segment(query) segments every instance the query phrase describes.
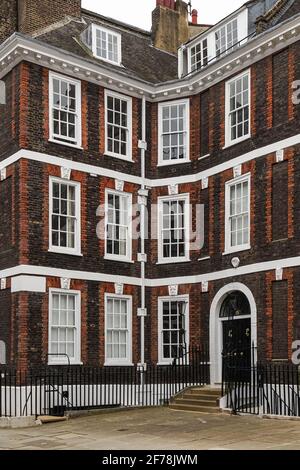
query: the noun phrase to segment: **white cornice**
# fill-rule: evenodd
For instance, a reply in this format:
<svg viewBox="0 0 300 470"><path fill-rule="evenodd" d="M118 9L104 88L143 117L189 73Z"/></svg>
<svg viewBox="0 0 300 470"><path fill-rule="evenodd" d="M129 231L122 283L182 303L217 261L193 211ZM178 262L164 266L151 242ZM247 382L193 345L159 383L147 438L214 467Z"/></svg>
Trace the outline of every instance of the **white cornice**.
<svg viewBox="0 0 300 470"><path fill-rule="evenodd" d="M90 174L94 176L102 176L139 185L143 184L150 188L190 183L195 183L213 176L227 170L256 159L294 146L300 144L300 133L286 139L256 149L232 159L219 164L197 173L184 175L175 177L152 179L147 178L144 180L139 176L132 175L127 173L120 172L110 169L74 161L48 154L22 149L4 160L0 162L0 171L15 163L21 159L25 159L38 162L57 166L68 169Z"/></svg>
<svg viewBox="0 0 300 470"><path fill-rule="evenodd" d="M257 263L250 264L236 268L231 268L219 271L208 272L203 274L191 275L176 277L149 279L145 279L145 286L151 288L163 286L190 284L195 284L241 276L280 269L300 267L300 256L288 258L273 260ZM124 276L86 271L79 271L41 266L29 265L20 265L0 271L0 279L13 277L23 275L27 275L53 277L81 280L99 282L119 283L129 285L141 286L142 282L140 278L136 277Z"/></svg>
<svg viewBox="0 0 300 470"><path fill-rule="evenodd" d="M118 90L130 95L140 97L145 95L149 101L159 101L197 94L217 83L240 71L263 58L280 50L300 39L300 14L296 17L273 28L250 40L244 45L201 70L187 77L170 82L154 85L140 79L130 77L120 70L113 70L96 63L64 51L34 39L16 34L1 45L0 50L0 80L17 64L22 60L26 60L66 74L95 83L107 88Z"/></svg>

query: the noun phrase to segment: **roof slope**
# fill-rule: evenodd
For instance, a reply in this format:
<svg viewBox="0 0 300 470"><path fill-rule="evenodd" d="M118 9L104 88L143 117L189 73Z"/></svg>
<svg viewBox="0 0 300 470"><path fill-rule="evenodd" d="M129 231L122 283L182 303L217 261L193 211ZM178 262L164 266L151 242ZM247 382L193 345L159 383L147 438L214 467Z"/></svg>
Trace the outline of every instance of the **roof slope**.
<svg viewBox="0 0 300 470"><path fill-rule="evenodd" d="M42 41L79 56L116 70L121 70L130 76L144 80L153 83L159 83L177 78L177 57L153 47L150 33L114 20L83 10L81 22L71 19L69 23L62 25L58 25L58 27L49 31L39 34L38 39ZM101 25L116 31L122 35L122 67L112 65L100 59L95 58L92 53L82 42L80 36L83 31L92 23Z"/></svg>

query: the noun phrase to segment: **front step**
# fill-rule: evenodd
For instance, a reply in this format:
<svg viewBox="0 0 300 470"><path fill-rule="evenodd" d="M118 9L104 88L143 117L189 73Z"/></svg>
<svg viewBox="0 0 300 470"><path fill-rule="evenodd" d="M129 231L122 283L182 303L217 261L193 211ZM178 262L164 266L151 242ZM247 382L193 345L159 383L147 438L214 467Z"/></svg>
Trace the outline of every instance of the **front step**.
<svg viewBox="0 0 300 470"><path fill-rule="evenodd" d="M37 418L42 424L46 424L59 422L66 421L67 419L67 417L63 416L51 416L43 415L45 416L40 416Z"/></svg>
<svg viewBox="0 0 300 470"><path fill-rule="evenodd" d="M170 400L170 408L174 410L201 412L202 413L219 413L220 411L218 404L218 400L221 395L220 390L216 389L212 389L207 387L193 387L185 390Z"/></svg>

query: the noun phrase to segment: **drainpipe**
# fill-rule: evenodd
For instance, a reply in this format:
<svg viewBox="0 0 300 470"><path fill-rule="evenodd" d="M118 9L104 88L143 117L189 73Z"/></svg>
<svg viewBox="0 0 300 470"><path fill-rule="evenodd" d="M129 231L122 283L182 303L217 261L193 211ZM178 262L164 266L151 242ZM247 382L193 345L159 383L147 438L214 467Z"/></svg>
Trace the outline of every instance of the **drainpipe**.
<svg viewBox="0 0 300 470"><path fill-rule="evenodd" d="M146 99L143 95L142 102L142 138L139 142L139 147L141 151L141 179L142 181L141 188L138 192L138 202L140 206L140 221L141 251L138 255L138 260L141 264L141 306L138 310L138 315L141 319L140 324L140 366L145 368L145 318L147 315L145 292L145 276L147 257L145 250L146 222L146 212L148 192L145 186L145 160L147 147L146 136Z"/></svg>

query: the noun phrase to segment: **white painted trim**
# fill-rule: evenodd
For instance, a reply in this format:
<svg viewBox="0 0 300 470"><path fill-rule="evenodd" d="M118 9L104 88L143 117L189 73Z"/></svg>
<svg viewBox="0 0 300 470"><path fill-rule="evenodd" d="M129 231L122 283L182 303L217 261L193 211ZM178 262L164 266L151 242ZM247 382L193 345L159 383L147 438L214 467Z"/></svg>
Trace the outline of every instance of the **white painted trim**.
<svg viewBox="0 0 300 470"><path fill-rule="evenodd" d="M252 121L251 110L251 69L249 69L232 78L225 83L225 148L226 148L239 143L247 139L251 138L251 125ZM240 79L245 76L248 76L248 96L249 104L248 102L249 116L249 132L241 137L233 140L231 138L230 115L230 87L231 83L236 81L236 80Z"/></svg>
<svg viewBox="0 0 300 470"><path fill-rule="evenodd" d="M97 24L92 24L92 49L93 55L97 58L114 65L119 65L120 67L122 60L122 53L121 42L122 38L121 34L116 32L116 31L109 29ZM104 57L97 55L96 40L96 31L98 30L103 31L107 34L111 34L111 35L116 37L117 38L118 48L118 61L114 61Z"/></svg>
<svg viewBox="0 0 300 470"><path fill-rule="evenodd" d="M46 277L20 275L22 276L17 276L12 278L11 281L11 291L12 293L19 292L34 292L45 293L46 291Z"/></svg>
<svg viewBox="0 0 300 470"><path fill-rule="evenodd" d="M285 149L300 144L300 133L296 135L251 151L201 172L175 177L155 179L145 179L143 183L151 188L173 185L198 182L203 179L223 172L234 167L261 157L266 157L280 149ZM0 162L0 170L13 164L21 159L25 159L42 163L54 165L61 167L67 167L73 170L100 176L121 180L138 185L142 185L143 181L141 177L119 172L101 167L86 164L70 160L44 153L36 152L22 149Z"/></svg>
<svg viewBox="0 0 300 470"><path fill-rule="evenodd" d="M177 194L179 195L163 196L157 198L158 206L158 239L158 264L165 264L190 261L190 208L189 204L190 200L190 194ZM163 257L162 235L163 219L163 203L167 201L184 201L184 228L186 241L185 246L185 257L173 257L167 258Z"/></svg>
<svg viewBox="0 0 300 470"><path fill-rule="evenodd" d="M184 285L189 284L195 284L229 278L232 277L275 270L277 268L288 268L300 266L300 256L295 257L250 264L233 268L201 274L195 275L167 278L145 279L145 286L150 288L178 284ZM114 275L110 274L84 271L66 270L68 269L31 265L20 265L14 267L5 269L0 272L0 278L7 278L20 275L31 275L51 277L66 278L99 282L120 283L130 285L141 286L141 279L136 277Z"/></svg>
<svg viewBox="0 0 300 470"><path fill-rule="evenodd" d="M250 239L251 241L251 173L246 173L225 183L225 225L224 223L225 231L225 241L224 254L228 254L246 250L251 248ZM249 226L248 231L248 243L240 245L234 246L231 245L230 220L230 188L235 185L247 181L248 183L248 222Z"/></svg>
<svg viewBox="0 0 300 470"><path fill-rule="evenodd" d="M158 166L170 166L170 165L186 163L190 161L190 98L186 99L180 100L175 100L159 103L158 108ZM162 137L163 131L162 121L163 122L162 116L164 108L172 106L173 105L184 105L185 107L186 134L186 159L169 160L165 161L164 162L163 157L162 147L163 141Z"/></svg>
<svg viewBox="0 0 300 470"><path fill-rule="evenodd" d="M132 360L132 343L133 339L132 330L132 296L126 295L105 293L105 322L104 326L105 348L105 366L128 366L133 365ZM110 299L114 299L125 300L127 301L127 307L128 311L127 316L128 341L127 348L127 359L123 360L119 359L107 359L107 344L106 340L107 334L106 328L107 320L107 300Z"/></svg>
<svg viewBox="0 0 300 470"><path fill-rule="evenodd" d="M133 262L132 257L132 194L127 192L119 191L108 188L105 188L105 258L108 259L123 262ZM128 222L129 220L126 247L127 256L117 255L107 253L107 226L108 222L107 218L108 208L108 194L113 194L123 198L127 198L128 210Z"/></svg>
<svg viewBox="0 0 300 470"><path fill-rule="evenodd" d="M210 372L212 385L220 384L222 380L222 350L223 346L222 329L222 322L219 316L221 306L225 297L229 292L236 291L240 291L245 294L250 304L251 312L251 340L256 347L257 343L257 311L255 299L250 289L245 285L239 282L235 282L226 285L219 290L212 301L210 309L209 331L210 341L210 361L211 365ZM242 318L247 318L243 316Z"/></svg>
<svg viewBox="0 0 300 470"><path fill-rule="evenodd" d="M187 307L185 313L185 326L186 340L187 350L189 347L189 294L185 295L167 296L162 297L158 297L158 311L157 309L158 315L157 321L158 329L157 333L158 335L158 364L163 365L172 364L173 360L168 360L163 358L162 343L162 339L161 335L162 331L162 305L164 301L173 301L177 302L182 301L186 302Z"/></svg>
<svg viewBox="0 0 300 470"><path fill-rule="evenodd" d="M81 92L81 81L65 76L61 74L50 71L49 74L49 134L50 138L49 140L59 144L80 148L82 144L82 112L81 99L82 101ZM58 140L59 138L56 139L54 135L53 116L53 80L56 79L64 81L75 86L75 102L76 106L75 121L75 141L69 140L65 137L62 137L66 142Z"/></svg>
<svg viewBox="0 0 300 470"><path fill-rule="evenodd" d="M82 183L70 180L66 180L61 178L49 176L49 252L52 252L71 255L82 256L81 249L81 184ZM75 212L76 216L75 239L75 248L59 247L52 244L52 221L53 199L53 185L56 181L59 184L63 184L75 187Z"/></svg>
<svg viewBox="0 0 300 470"><path fill-rule="evenodd" d="M113 157L132 162L133 161L132 156L132 141L133 137L132 132L132 98L128 96L106 89L105 90L105 154ZM107 131L108 125L108 107L107 105L108 97L116 98L127 102L127 130L128 134L127 149L127 154L125 155L115 153L108 150L108 129Z"/></svg>
<svg viewBox="0 0 300 470"><path fill-rule="evenodd" d="M50 321L52 313L52 295L56 293L61 294L71 294L75 295L75 327L76 331L75 350L75 354L74 358L70 358L70 364L81 364L81 292L77 290L67 290L56 288L50 288L48 296L49 301L48 316L48 351L50 354L51 330L51 321ZM67 359L62 357L48 356L48 364L54 365L55 364L61 365L62 364L67 364Z"/></svg>

